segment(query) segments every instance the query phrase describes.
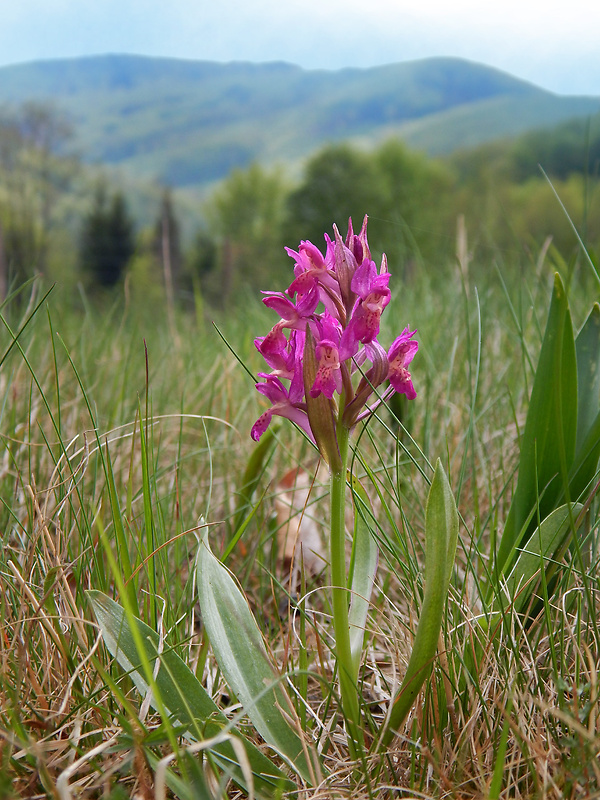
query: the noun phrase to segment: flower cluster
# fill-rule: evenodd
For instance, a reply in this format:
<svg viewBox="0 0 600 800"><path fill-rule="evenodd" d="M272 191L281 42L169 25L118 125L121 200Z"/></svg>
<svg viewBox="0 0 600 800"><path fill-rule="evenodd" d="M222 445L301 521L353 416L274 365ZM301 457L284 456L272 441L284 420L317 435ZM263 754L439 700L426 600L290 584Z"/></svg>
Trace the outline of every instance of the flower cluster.
<svg viewBox="0 0 600 800"><path fill-rule="evenodd" d="M303 429L331 464L335 446L335 429L340 424L350 429L396 391L414 400L416 394L407 368L419 347L408 327L396 338L387 352L378 341L381 315L390 301L389 275L385 254L378 270L369 250L365 217L360 234L355 234L350 220L345 243L334 225L334 241L325 233L326 249L325 255L309 241L302 241L297 251L285 248L295 262L295 277L286 292L265 292L264 303L279 315L280 319L266 336L255 339L255 345L271 369L270 373L261 373L257 389L272 403L252 427L251 437L258 442L275 414L290 419ZM374 397L374 391L389 381Z"/></svg>

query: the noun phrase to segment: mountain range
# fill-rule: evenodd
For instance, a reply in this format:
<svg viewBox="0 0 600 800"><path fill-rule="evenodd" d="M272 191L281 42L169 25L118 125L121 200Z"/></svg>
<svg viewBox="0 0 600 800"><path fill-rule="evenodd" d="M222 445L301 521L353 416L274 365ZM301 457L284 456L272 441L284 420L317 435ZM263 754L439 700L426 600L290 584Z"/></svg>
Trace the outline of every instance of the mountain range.
<svg viewBox="0 0 600 800"><path fill-rule="evenodd" d="M308 70L283 62L264 63L191 61L124 55L101 56L30 63L0 68L0 106L15 106L27 101L50 102L65 114L74 132L73 145L85 161L123 168L137 178L153 179L175 187L203 188L225 176L235 166L243 167L256 160L263 163L298 162L328 141L351 140L368 145L395 134L412 146L435 156L600 111L600 97L559 96L485 65L454 58L433 58L366 69Z"/></svg>

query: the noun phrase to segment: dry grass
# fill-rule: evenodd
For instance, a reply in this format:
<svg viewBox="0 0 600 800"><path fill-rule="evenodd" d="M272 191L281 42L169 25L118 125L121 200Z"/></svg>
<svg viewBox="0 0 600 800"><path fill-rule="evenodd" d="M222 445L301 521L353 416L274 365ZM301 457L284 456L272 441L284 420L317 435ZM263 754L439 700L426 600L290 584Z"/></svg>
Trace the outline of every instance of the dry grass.
<svg viewBox="0 0 600 800"><path fill-rule="evenodd" d="M61 318L63 347L54 321L39 312L0 367L2 527L0 572L0 798L154 798L157 761L172 752L171 724L158 716L106 652L84 593L89 587L115 594L115 584L102 543L108 539L136 593L140 613L192 666L218 704L234 715L237 711L199 626L192 567L200 516L209 520L215 550L228 544L242 474L253 445L245 437L259 406L241 369L224 350L214 359L219 340L182 318L174 341L162 322L143 332L128 322ZM512 485L518 428L523 418L523 354L491 295L481 300L484 348L478 350L478 310L452 288L425 303L415 289L415 317L421 318L422 361L413 366L421 397L404 418L419 449L401 432L398 445L385 428L394 422L385 412L361 443L376 478L380 562L362 674L364 711L376 729L405 670L420 603L426 458L445 454L464 523L438 661L404 728L388 751L352 764L335 698L325 575L306 575L308 604L301 633L301 612L285 602L290 568L278 560L273 515L277 478L293 468L313 469L314 457L293 431L281 429L282 444L267 465L259 487L267 496L227 562L243 585L282 670L296 671L304 648L310 672L305 730L321 751L327 776L316 789L298 788L301 800L344 798L600 798L600 771L598 519L592 515L581 556L568 552L558 591L525 620L508 608L500 625L482 617L481 587L492 540L502 525ZM119 509L131 564L130 576L118 541L115 508ZM533 316L522 321L528 347L536 353ZM233 328L228 333L241 350L251 334ZM442 312L454 322L451 336L438 325ZM148 394L142 333L149 353ZM237 797L240 792L229 784L222 796ZM215 798L221 791L211 777L206 778ZM189 744L175 731L179 747Z"/></svg>

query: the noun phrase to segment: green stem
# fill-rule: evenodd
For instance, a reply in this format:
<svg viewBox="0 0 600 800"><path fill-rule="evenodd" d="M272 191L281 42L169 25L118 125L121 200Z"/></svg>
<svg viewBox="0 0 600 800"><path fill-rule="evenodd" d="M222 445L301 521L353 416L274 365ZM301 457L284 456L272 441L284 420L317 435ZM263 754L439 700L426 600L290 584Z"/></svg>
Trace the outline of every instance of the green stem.
<svg viewBox="0 0 600 800"><path fill-rule="evenodd" d="M357 688L353 675L349 625L349 598L346 569L345 546L345 504L349 430L339 423L337 433L341 465L340 469L331 471L331 507L330 552L333 616L335 646L343 713L347 723L350 749L354 758L365 749L360 722L360 710Z"/></svg>

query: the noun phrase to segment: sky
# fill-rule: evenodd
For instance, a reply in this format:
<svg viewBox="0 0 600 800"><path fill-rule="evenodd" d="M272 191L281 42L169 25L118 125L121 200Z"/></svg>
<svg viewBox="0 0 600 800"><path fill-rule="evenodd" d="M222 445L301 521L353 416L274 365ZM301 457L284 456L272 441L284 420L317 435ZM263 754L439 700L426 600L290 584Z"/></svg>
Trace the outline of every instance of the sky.
<svg viewBox="0 0 600 800"><path fill-rule="evenodd" d="M436 56L455 56L491 65L557 93L600 95L600 3L595 0L504 0L501 4L483 0L0 0L0 66L29 61L111 53L128 53L225 62L235 60L263 62L281 60L309 68L338 69L345 67L366 67Z"/></svg>

